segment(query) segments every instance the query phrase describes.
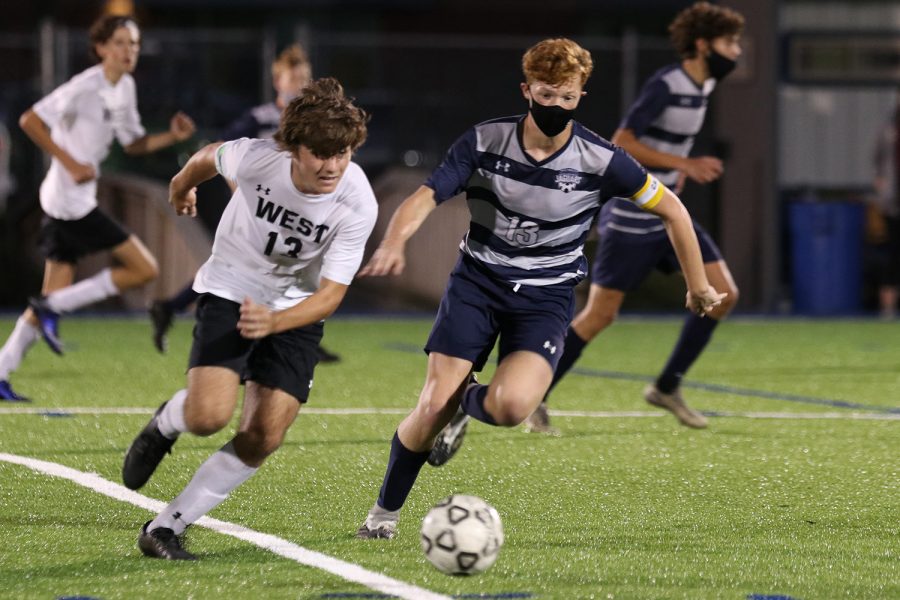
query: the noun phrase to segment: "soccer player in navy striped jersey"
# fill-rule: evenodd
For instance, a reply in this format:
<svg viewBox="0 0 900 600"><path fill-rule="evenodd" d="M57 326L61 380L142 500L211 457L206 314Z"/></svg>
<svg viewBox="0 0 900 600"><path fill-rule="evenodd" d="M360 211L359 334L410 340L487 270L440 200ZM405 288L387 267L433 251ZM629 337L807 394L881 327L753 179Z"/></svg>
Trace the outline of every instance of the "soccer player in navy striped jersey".
<svg viewBox="0 0 900 600"><path fill-rule="evenodd" d="M458 139L427 181L401 204L392 218L382 242L361 275L399 274L405 266L404 245L436 206L465 190L471 214L470 228L460 243L460 258L452 273L425 350L428 355L427 375L416 407L400 424L393 437L387 469L378 498L356 536L363 538L393 538L401 509L423 464L429 459L436 436L446 426L458 440L469 416L488 424L509 427L520 423L535 410L549 387L573 310L573 287L587 274L583 247L593 219L605 200L620 196L661 217L678 252L687 282L689 307L701 314L713 309L724 297L708 283L691 219L677 197L622 150L572 120L593 65L590 54L570 39L547 39L530 48L523 57L524 82L520 89L530 108L528 114L481 122ZM499 338L499 365L489 386L470 381L470 374L481 369ZM464 415L454 419L459 407Z"/></svg>
<svg viewBox="0 0 900 600"><path fill-rule="evenodd" d="M740 37L744 18L733 10L703 2L698 2L679 13L669 27L672 41L682 58L681 62L663 68L648 80L612 139L633 156L662 182L678 189L684 176L702 184L717 180L724 169L720 160L711 156L689 157L693 142L704 121L708 97L716 85L734 66L741 52ZM600 241L592 270L592 283L587 304L572 322L567 334L564 352L557 367L551 389L569 370L580 356L584 347L615 320L626 293L635 289L655 269L670 273L678 268L675 252L666 234L664 223L653 215L639 211L627 199L617 199L603 206L598 223ZM738 299L738 290L718 247L698 223L694 223L702 254L706 276L715 289L728 293L723 302L706 314L689 314L668 361L654 383L645 387L644 396L648 403L671 411L682 424L696 428L707 427L707 417L686 405L680 392L682 378L707 345L717 324L731 311ZM525 423L530 430L554 433L547 416L545 403Z"/></svg>

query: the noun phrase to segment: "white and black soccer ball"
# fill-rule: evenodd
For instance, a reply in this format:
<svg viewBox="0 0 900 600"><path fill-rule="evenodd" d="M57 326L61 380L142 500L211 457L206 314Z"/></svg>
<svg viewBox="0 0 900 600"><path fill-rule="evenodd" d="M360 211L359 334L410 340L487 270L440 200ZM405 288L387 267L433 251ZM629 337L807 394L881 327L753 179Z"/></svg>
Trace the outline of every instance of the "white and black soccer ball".
<svg viewBox="0 0 900 600"><path fill-rule="evenodd" d="M502 524L497 510L479 497L468 495L453 495L444 499L432 508L424 518L421 529L421 546L428 560L439 570L448 574L458 575L475 574L485 571L495 562L504 540Z"/></svg>

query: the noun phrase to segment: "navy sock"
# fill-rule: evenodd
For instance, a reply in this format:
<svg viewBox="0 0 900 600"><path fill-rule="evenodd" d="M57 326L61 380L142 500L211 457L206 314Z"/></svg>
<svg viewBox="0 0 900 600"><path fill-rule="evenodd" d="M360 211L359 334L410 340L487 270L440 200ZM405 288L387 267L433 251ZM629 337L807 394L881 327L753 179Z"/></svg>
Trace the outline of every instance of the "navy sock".
<svg viewBox="0 0 900 600"><path fill-rule="evenodd" d="M392 440L389 460L383 482L378 499L378 505L387 510L392 511L399 510L403 505L415 482L418 475L430 452L414 452L406 448L399 439L398 433L396 431Z"/></svg>
<svg viewBox="0 0 900 600"><path fill-rule="evenodd" d="M656 381L656 387L665 394L669 394L678 388L684 375L702 352L711 338L713 332L718 324L718 320L708 317L701 317L692 313L686 319L679 338L663 370Z"/></svg>
<svg viewBox="0 0 900 600"><path fill-rule="evenodd" d="M479 421L483 422L490 425L496 425L496 421L485 409L484 404L489 386L484 384L473 384L468 386L464 393L460 403L461 408L465 413Z"/></svg>
<svg viewBox="0 0 900 600"><path fill-rule="evenodd" d="M184 311L199 298L199 293L193 290L192 283L183 288L178 294L162 303L174 313L179 313Z"/></svg>
<svg viewBox="0 0 900 600"><path fill-rule="evenodd" d="M564 350L555 369L553 379L544 400L546 402L550 393L558 382L564 377L580 357L588 342L582 339L571 326L567 329L567 334L564 343Z"/></svg>

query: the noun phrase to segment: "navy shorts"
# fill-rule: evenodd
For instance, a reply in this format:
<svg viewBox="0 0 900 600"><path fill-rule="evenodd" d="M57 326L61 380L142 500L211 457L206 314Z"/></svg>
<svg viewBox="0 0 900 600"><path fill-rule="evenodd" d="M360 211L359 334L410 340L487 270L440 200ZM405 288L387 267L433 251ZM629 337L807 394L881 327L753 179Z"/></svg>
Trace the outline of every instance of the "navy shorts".
<svg viewBox="0 0 900 600"><path fill-rule="evenodd" d="M115 220L107 215L98 208L94 208L90 213L80 219L74 220L65 220L57 219L44 215L40 237L40 247L47 258L55 261L75 264L80 258L89 254L114 248L127 240L130 235L127 229Z"/></svg>
<svg viewBox="0 0 900 600"><path fill-rule="evenodd" d="M538 353L546 359L554 370L562 354L566 331L573 315L574 305L573 287L564 285L544 286L519 286L517 290L513 284L495 279L480 269L473 259L463 254L452 272L434 324L425 348L426 353L436 352L471 361L476 372L482 370L499 336L499 362L512 352L527 351Z"/></svg>
<svg viewBox="0 0 900 600"><path fill-rule="evenodd" d="M599 227L600 239L592 266L592 283L603 287L626 292L635 290L649 275L655 269L667 274L679 271L680 267L673 247L666 233L652 233L644 235L623 232L609 227L604 223ZM707 232L694 221L694 226L704 263L710 263L722 260L721 252Z"/></svg>
<svg viewBox="0 0 900 600"><path fill-rule="evenodd" d="M318 360L318 347L325 329L322 322L274 334L258 340L253 340L242 337L237 328L240 307L238 303L207 293L200 296L196 308L196 322L193 332L193 342L190 355L189 368L201 366L218 366L227 368L239 374L242 382L251 381L287 392L303 404L307 401L313 382L313 373Z"/></svg>

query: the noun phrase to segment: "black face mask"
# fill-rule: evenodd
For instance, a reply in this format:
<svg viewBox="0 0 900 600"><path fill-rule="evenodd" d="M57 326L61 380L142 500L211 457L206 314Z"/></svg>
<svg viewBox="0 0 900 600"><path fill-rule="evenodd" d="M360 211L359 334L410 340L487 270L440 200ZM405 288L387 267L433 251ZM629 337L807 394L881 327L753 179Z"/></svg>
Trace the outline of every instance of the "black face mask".
<svg viewBox="0 0 900 600"><path fill-rule="evenodd" d="M710 53L707 57L707 64L709 71L711 77L717 80L721 80L734 70L736 66L736 60L729 59L710 47Z"/></svg>
<svg viewBox="0 0 900 600"><path fill-rule="evenodd" d="M538 103L532 97L530 105L530 112L537 126L543 134L549 137L554 137L562 132L566 127L575 114L575 109L565 109L557 105L547 106Z"/></svg>

